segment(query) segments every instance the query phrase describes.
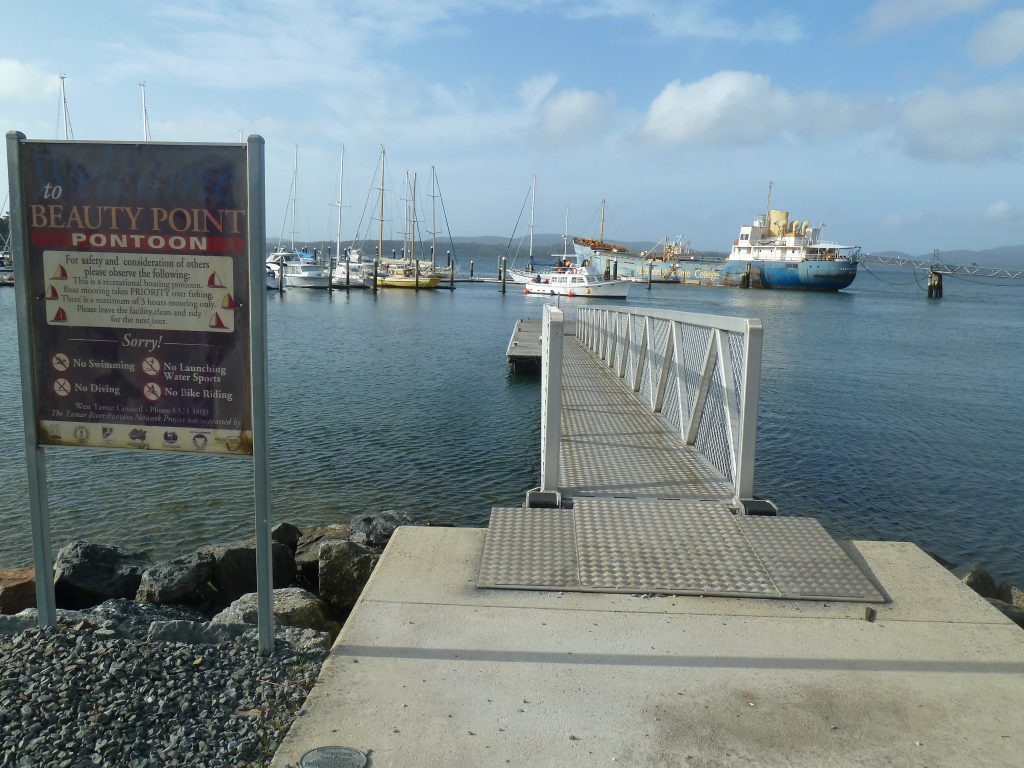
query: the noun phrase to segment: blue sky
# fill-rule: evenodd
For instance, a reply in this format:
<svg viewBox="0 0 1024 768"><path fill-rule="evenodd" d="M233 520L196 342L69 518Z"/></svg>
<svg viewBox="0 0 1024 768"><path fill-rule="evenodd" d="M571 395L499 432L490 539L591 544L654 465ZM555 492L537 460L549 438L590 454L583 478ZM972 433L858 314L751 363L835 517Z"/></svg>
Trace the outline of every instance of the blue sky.
<svg viewBox="0 0 1024 768"><path fill-rule="evenodd" d="M421 211L432 165L436 166L453 235L510 235L534 173L537 177L537 232L561 232L568 205L570 234L596 235L599 201L607 199L606 238L635 241L682 235L700 250L727 250L740 227L764 209L769 181L774 182L773 205L827 227L826 236L873 251L984 248L1024 243L1024 3L1001 0L893 0L778 3L719 0L360 0L354 2L233 0L51 2L16 4L5 10L5 43L0 55L0 127L41 139L58 138L59 74L64 72L73 134L80 140L136 140L142 137L139 81L145 81L151 134L155 141L238 141L239 131L267 139L268 235L291 232L285 221L295 148L299 145L299 238L334 238L340 144L345 143L343 238L353 237L383 145L388 154L388 186L402 187L406 171L418 173Z"/></svg>

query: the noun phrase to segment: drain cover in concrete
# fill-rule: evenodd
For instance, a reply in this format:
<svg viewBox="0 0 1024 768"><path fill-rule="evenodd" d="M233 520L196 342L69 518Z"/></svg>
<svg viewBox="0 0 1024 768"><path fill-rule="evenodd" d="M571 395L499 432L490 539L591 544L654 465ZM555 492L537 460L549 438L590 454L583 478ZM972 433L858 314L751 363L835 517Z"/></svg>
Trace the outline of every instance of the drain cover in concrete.
<svg viewBox="0 0 1024 768"><path fill-rule="evenodd" d="M816 521L806 518L755 517L734 516L721 502L688 500L575 499L573 510L499 508L493 509L478 580L479 587L611 592L682 594L802 599L823 599L880 602L884 599L860 569Z"/></svg>

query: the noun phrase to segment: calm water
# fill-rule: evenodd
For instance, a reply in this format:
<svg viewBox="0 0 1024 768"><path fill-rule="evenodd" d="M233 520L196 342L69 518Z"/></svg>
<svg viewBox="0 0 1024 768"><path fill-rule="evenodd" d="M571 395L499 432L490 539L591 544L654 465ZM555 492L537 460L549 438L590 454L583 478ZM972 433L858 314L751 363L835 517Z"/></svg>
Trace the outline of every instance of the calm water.
<svg viewBox="0 0 1024 768"><path fill-rule="evenodd" d="M756 484L757 494L775 500L784 514L815 515L835 536L911 540L956 562L981 561L998 576L1024 585L1024 472L1019 442L1024 429L1024 360L1020 353L1024 324L1024 288L947 279L944 300L928 302L910 271L873 268L844 293L827 295L671 286L633 286L630 304L761 318L765 328ZM510 374L503 354L516 317L540 317L542 300L512 292L502 297L493 285L462 285L454 292L325 293L297 290L269 296L271 382L272 496L274 519L310 525L391 508L424 520L484 526L491 505L518 504L539 476L539 379ZM252 470L245 459L60 448L47 453L54 547L77 538L146 548L154 558L251 535ZM0 289L0 397L0 566L28 563L31 557L14 320L14 291Z"/></svg>

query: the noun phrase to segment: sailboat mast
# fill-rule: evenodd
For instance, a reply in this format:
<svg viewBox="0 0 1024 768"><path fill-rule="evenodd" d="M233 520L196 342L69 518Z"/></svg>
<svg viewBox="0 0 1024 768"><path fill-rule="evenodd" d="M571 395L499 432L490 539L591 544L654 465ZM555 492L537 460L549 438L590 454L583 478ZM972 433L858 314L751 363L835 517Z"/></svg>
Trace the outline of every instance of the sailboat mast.
<svg viewBox="0 0 1024 768"><path fill-rule="evenodd" d="M603 243L604 241L604 236L605 206L605 200L602 198L601 205L600 230L599 233L599 241Z"/></svg>
<svg viewBox="0 0 1024 768"><path fill-rule="evenodd" d="M535 215L535 198L536 176L534 175L531 179L531 213L530 228L529 255L530 263L532 264Z"/></svg>
<svg viewBox="0 0 1024 768"><path fill-rule="evenodd" d="M295 251L295 246L297 223L297 208L298 186L298 145L295 145L295 154L293 174L292 218L291 241L291 250Z"/></svg>
<svg viewBox="0 0 1024 768"><path fill-rule="evenodd" d="M383 259L383 238L384 204L384 179L385 157L385 151L382 146L381 153L381 175L380 198L379 232L378 255L378 260Z"/></svg>
<svg viewBox="0 0 1024 768"><path fill-rule="evenodd" d="M146 93L145 89L146 83L143 81L138 83L141 91L142 109L143 140L149 142L151 139L147 108L146 105Z"/></svg>
<svg viewBox="0 0 1024 768"><path fill-rule="evenodd" d="M60 84L61 112L61 121L64 131L64 140L74 140L73 132L71 128L66 95L65 86L66 74L59 74ZM58 127L58 134L60 129Z"/></svg>
<svg viewBox="0 0 1024 768"><path fill-rule="evenodd" d="M416 226L416 174L414 171L412 182L412 196L411 211L410 234L410 263L415 263L415 248Z"/></svg>
<svg viewBox="0 0 1024 768"><path fill-rule="evenodd" d="M337 224L336 255L337 264L340 268L341 262L341 234L342 218L343 196L344 147L344 144L340 144L340 151L339 186L339 194Z"/></svg>
<svg viewBox="0 0 1024 768"><path fill-rule="evenodd" d="M435 187L436 183L435 168L432 164L431 169L431 190L432 212L431 239L431 264L432 268L436 266L435 254L436 252L436 204Z"/></svg>

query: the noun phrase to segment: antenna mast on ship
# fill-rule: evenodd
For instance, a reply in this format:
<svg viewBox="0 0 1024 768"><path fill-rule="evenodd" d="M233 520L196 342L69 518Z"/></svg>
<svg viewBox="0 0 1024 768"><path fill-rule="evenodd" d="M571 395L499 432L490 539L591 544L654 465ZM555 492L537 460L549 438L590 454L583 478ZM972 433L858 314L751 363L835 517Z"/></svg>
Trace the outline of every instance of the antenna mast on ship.
<svg viewBox="0 0 1024 768"><path fill-rule="evenodd" d="M64 140L74 140L74 135L71 127L69 115L65 87L65 82L67 75L63 73L59 75L60 82L61 116L60 120L63 125L64 131ZM58 126L58 135L60 129Z"/></svg>
<svg viewBox="0 0 1024 768"><path fill-rule="evenodd" d="M602 199L601 204L601 214L600 221L599 238L599 242L603 243L604 241L603 236L605 216L605 201L606 200Z"/></svg>
<svg viewBox="0 0 1024 768"><path fill-rule="evenodd" d="M770 224L771 198L773 183L772 181L769 181L766 212L765 222L765 226L769 226Z"/></svg>
<svg viewBox="0 0 1024 768"><path fill-rule="evenodd" d="M150 127L149 124L146 103L145 80L139 83L141 91L142 109L143 135L143 140L147 142L151 141Z"/></svg>
<svg viewBox="0 0 1024 768"><path fill-rule="evenodd" d="M563 256L567 256L567 233L569 213L569 206L566 206L565 213L565 225L562 238L563 242Z"/></svg>

